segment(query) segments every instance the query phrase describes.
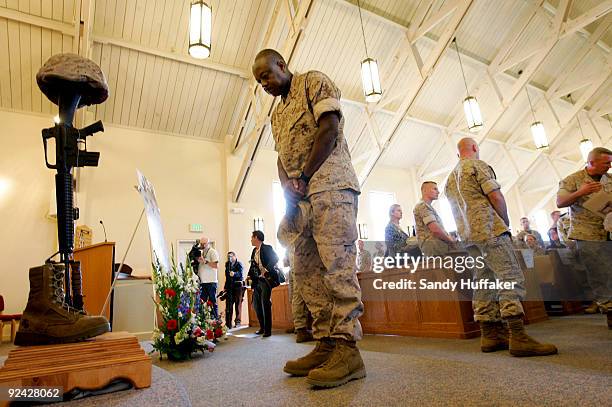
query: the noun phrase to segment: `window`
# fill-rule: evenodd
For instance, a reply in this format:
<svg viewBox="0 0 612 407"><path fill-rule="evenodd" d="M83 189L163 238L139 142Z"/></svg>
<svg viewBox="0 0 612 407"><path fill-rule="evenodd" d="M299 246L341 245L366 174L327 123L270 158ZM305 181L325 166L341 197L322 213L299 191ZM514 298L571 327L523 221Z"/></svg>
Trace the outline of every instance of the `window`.
<svg viewBox="0 0 612 407"><path fill-rule="evenodd" d="M385 228L389 221L389 209L396 201L395 194L391 192L370 191L369 194L369 198L370 216L373 222L372 227L369 231L371 235L371 239L375 241L385 241Z"/></svg>
<svg viewBox="0 0 612 407"><path fill-rule="evenodd" d="M281 221L285 214L286 208L286 204L282 187L280 182L273 182L273 207L274 213L275 231L278 231L279 226ZM284 247L277 242L275 249L280 261L281 266L282 268L282 262L286 251Z"/></svg>
<svg viewBox="0 0 612 407"><path fill-rule="evenodd" d="M549 225L548 214L542 209L541 209L532 214L535 221L535 225L530 225L532 229L536 230L541 234L543 241L549 241L548 234Z"/></svg>
<svg viewBox="0 0 612 407"><path fill-rule="evenodd" d="M457 228L451 208L449 202L447 198L439 198L439 214L442 220L444 229L449 233L454 232L458 229Z"/></svg>

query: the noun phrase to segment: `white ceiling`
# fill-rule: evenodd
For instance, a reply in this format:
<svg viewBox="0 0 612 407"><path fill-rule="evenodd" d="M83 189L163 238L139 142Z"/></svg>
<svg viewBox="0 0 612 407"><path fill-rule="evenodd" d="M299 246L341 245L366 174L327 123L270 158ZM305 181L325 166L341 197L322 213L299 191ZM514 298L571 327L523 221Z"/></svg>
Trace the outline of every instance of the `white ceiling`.
<svg viewBox="0 0 612 407"><path fill-rule="evenodd" d="M100 64L108 79L111 95L108 101L89 110L107 123L221 142L233 139L238 131L253 83L249 69L255 53L265 45L279 47L292 32L286 10L300 7L299 0L211 0L214 16L211 58L201 63L187 56L188 0L94 0L86 26L91 27L90 57ZM491 161L500 178L527 191L535 190L573 169L580 158L577 146L580 135L571 104L559 94L549 96L550 108L543 97L555 81L575 66L581 52L590 48L589 37L603 24L612 24L610 10L581 30L559 39L530 76L528 86L509 99L520 70L527 70L535 55L492 75L504 99L503 115L498 97L486 71L516 31L524 27L509 60L542 48L550 34L559 0L474 0L455 31L470 92L478 98L486 124L493 123L482 143L483 158ZM361 1L369 54L379 61L387 101L383 109L372 105L371 122L381 136L393 135L376 165L417 170L419 177L441 177L456 158L452 146L466 131L461 104L465 91L454 46L447 46L394 133L391 125L407 94L411 94L421 82L420 74L408 58L393 81L387 81L404 46L407 34L424 7L430 6L426 19L458 0L369 0ZM50 55L62 52L77 52L77 23L81 0L0 0L0 61L0 103L0 108L53 115L54 110L35 84L34 74ZM356 0L314 0L289 66L298 72L317 68L330 76L342 90L346 135L356 167L360 168L385 140L376 140L367 123L360 80L359 64L365 55ZM605 113L612 113L611 47L612 29L608 29L559 87L572 90L573 100L585 106L578 114L586 136L611 144L612 128ZM532 120L524 89L528 89L538 120L543 121L554 143L548 153L537 152L530 141L529 126ZM435 53L436 40L444 34L451 20L447 17L413 44L423 60ZM596 7L609 7L606 0L574 0L568 21ZM267 129L260 145L271 150L273 141ZM246 133L255 126L254 114L247 117ZM262 44L266 31L271 31L268 44ZM533 173L543 173L550 177L529 177ZM594 79L599 79L597 87L589 88Z"/></svg>

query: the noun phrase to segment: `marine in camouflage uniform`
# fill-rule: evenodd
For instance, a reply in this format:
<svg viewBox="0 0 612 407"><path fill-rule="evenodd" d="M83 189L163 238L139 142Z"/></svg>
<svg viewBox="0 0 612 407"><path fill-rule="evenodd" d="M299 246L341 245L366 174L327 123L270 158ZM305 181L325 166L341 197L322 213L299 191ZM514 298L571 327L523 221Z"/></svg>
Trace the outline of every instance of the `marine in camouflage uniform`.
<svg viewBox="0 0 612 407"><path fill-rule="evenodd" d="M521 356L548 355L557 351L553 345L542 345L527 336L524 331L522 318L524 314L521 300L525 295L524 276L514 252L505 201L493 170L487 163L479 159L479 146L473 139L465 138L460 141L458 145L460 160L449 176L445 188L446 195L451 206L460 237L472 257L483 256L485 268L474 267L474 279L513 283L514 288L497 290L489 289L474 289L473 300L474 318L481 323L481 350L487 352L509 348L512 355ZM506 320L512 332L508 345L506 329L499 319Z"/></svg>
<svg viewBox="0 0 612 407"><path fill-rule="evenodd" d="M287 362L284 371L296 375L308 375L308 382L316 386L333 387L365 376L365 368L355 344L363 336L358 318L363 312L360 287L356 275L356 246L357 234L356 219L358 203L359 186L343 131L344 121L340 103L340 91L326 75L315 70L302 74L292 74L279 54L272 50L264 50L257 55L253 69L254 76L266 91L274 96L282 96L271 117L272 131L278 156L279 177L283 186L289 207L279 230L278 239L293 248L293 269L296 289L301 293L313 317L313 335L319 342L315 350L303 358ZM322 364L329 359L335 363Z"/></svg>
<svg viewBox="0 0 612 407"><path fill-rule="evenodd" d="M448 235L444 229L442 220L431 204L434 200L438 199L439 193L435 182L428 181L423 183L421 187L422 195L422 200L417 203L413 210L413 214L416 227L416 233L421 251L427 256L438 256L445 255L449 250L449 245L454 244L455 239Z"/></svg>
<svg viewBox="0 0 612 407"><path fill-rule="evenodd" d="M557 196L557 206L562 207L569 206L569 225L568 238L575 241L577 250L582 261L587 269L587 278L594 298L601 311L605 312L612 307L612 244L609 240L608 232L604 228L604 217L591 211L584 207L584 203L596 192L602 190L612 193L612 176L608 172L612 158L612 151L604 148L591 150L586 167L568 176L560 181Z"/></svg>

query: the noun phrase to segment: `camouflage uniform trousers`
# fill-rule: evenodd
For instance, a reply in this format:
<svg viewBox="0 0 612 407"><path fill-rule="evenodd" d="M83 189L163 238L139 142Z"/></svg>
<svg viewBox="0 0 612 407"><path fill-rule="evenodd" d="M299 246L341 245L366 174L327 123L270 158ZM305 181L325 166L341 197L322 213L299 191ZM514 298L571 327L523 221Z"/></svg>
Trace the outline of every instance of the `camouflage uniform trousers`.
<svg viewBox="0 0 612 407"><path fill-rule="evenodd" d="M580 258L586 268L586 278L592 293L593 298L602 310L605 311L612 306L612 242L608 241L584 241L580 240L576 242Z"/></svg>
<svg viewBox="0 0 612 407"><path fill-rule="evenodd" d="M483 256L485 267L473 269L473 276L476 281L487 279L490 283L495 281L515 283L514 289L503 289L499 290L487 289L474 289L473 298L474 321L497 321L525 314L521 302L526 293L524 276L519 263L515 255L511 237L507 235L502 235L491 239L481 244L467 246L467 250L471 257Z"/></svg>
<svg viewBox="0 0 612 407"><path fill-rule="evenodd" d="M292 312L293 324L295 329L306 329L308 326L308 309L302 295L295 285L295 274L292 267L289 273L289 282L288 287L289 293L289 299L291 306ZM289 257L291 266L293 263L293 255L289 253L291 249L287 248L287 253Z"/></svg>
<svg viewBox="0 0 612 407"><path fill-rule="evenodd" d="M301 294L313 318L313 336L317 339L328 337L350 340L360 340L362 336L361 326L358 319L363 312L363 305L361 301L361 292L356 273L356 249L355 242L357 238L356 218L358 205L357 194L351 190L325 191L314 194L299 202L298 206L284 217L279 227L278 236L279 240L284 246L293 248L292 269L295 284L293 288Z"/></svg>

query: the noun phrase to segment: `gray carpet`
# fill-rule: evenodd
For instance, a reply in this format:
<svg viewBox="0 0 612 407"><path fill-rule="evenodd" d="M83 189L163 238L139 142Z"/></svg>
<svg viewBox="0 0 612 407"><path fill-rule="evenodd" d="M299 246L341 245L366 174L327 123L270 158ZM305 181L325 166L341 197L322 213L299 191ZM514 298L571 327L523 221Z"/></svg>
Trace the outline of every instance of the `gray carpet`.
<svg viewBox="0 0 612 407"><path fill-rule="evenodd" d="M262 339L249 334L253 330L243 330L222 343L214 353L197 356L193 360L181 363L161 361L155 355L153 364L170 372L185 389L193 406L373 406L377 405L398 406L424 405L467 406L606 406L612 399L612 332L606 328L603 315L585 316L581 315L551 319L528 327L529 333L536 338L554 343L559 347L560 355L537 358L513 358L506 352L484 354L479 351L478 339L458 340L381 336L367 336L360 344L368 374L366 378L335 389L312 390L302 378L287 377L282 371L285 360L303 355L311 349L312 344L295 344L292 336L274 332L272 338ZM153 387L148 397L129 399L130 406L173 406L188 405L187 401L177 398L168 404L167 399L150 397L155 392L162 397L168 394L168 388ZM123 399L116 403L112 395L107 398L108 405L122 405Z"/></svg>

